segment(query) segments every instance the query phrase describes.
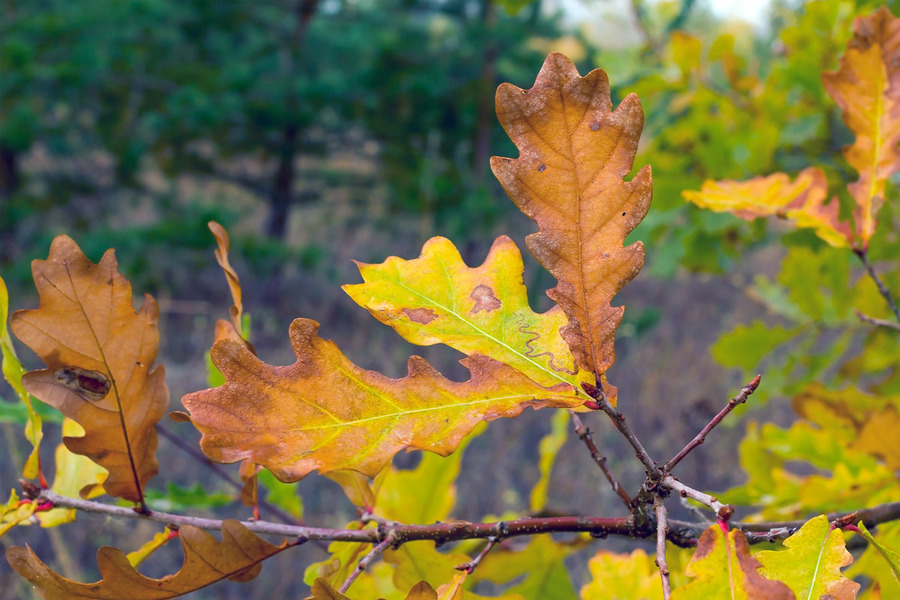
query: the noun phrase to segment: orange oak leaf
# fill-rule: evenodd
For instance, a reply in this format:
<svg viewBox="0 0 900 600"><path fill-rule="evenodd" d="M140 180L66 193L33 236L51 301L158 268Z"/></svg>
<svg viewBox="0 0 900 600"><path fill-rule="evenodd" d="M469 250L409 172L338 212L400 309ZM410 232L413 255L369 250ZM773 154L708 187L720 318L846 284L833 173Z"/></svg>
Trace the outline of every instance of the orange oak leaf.
<svg viewBox="0 0 900 600"><path fill-rule="evenodd" d="M548 390L514 369L484 356L473 355L460 362L471 371L471 380L459 384L446 379L419 356L409 358L409 376L397 380L355 366L340 351L335 344L317 336L318 322L299 318L291 324L290 336L297 361L291 366L273 367L256 358L244 345L231 339L215 343L210 356L227 380L222 386L189 394L182 399L195 426L202 432L201 448L214 461L226 463L250 460L267 468L281 481L297 481L316 469L321 473L342 469L356 470L373 478L401 449L421 449L447 456L479 422L518 415L526 407L574 407L581 404L570 385L560 384Z"/></svg>
<svg viewBox="0 0 900 600"><path fill-rule="evenodd" d="M628 183L622 179L631 172L643 123L643 113L636 95L627 96L613 112L608 79L604 71L597 69L582 78L573 63L561 53L549 54L531 90L523 90L510 84L502 84L497 91L496 108L500 122L521 153L518 159L492 157L492 170L514 203L541 228L526 238L528 249L559 281L547 294L562 307L570 321L561 331L581 367L599 377L615 362L614 337L625 307L610 305L612 298L638 274L643 265L644 249L640 241L623 248L625 237L638 225L649 209L652 192L650 167L644 167Z"/></svg>
<svg viewBox="0 0 900 600"><path fill-rule="evenodd" d="M164 414L169 398L162 366L152 369L159 346L158 307L153 298L147 294L140 313L133 310L131 285L118 271L114 251L107 251L98 265L91 263L70 237L58 236L52 243L48 260L34 260L32 268L41 303L37 310L19 310L11 316L10 326L15 335L39 355L49 368L28 373L22 379L24 387L37 398L53 406L85 428L84 437L64 437L65 446L74 453L86 456L110 472L103 488L108 494L141 503L143 485L158 472L156 424Z"/></svg>
<svg viewBox="0 0 900 600"><path fill-rule="evenodd" d="M802 171L792 182L784 172L743 181L724 180L720 181L706 180L699 191L685 190L682 194L684 198L700 207L718 212L730 212L736 216L748 220L766 216L775 215L793 222L797 227L813 228L819 237L834 247L849 247L852 236L849 224L838 220L839 204L835 199L826 205L828 190L825 174L819 169L811 167Z"/></svg>
<svg viewBox="0 0 900 600"><path fill-rule="evenodd" d="M877 226L876 216L884 201L885 186L889 178L900 169L900 153L897 148L900 141L900 19L895 18L885 6L869 16L857 18L854 23L854 34L836 72L823 74L823 84L841 108L843 121L856 136L855 143L844 148L844 157L859 174L858 180L847 186L855 202L854 212L856 243L865 250Z"/></svg>
<svg viewBox="0 0 900 600"><path fill-rule="evenodd" d="M193 526L181 526L178 536L185 554L184 564L178 572L159 579L149 578L136 571L122 551L112 547L101 547L97 554L98 567L102 580L87 584L66 579L53 571L37 557L31 548L14 547L7 550L6 557L11 566L34 586L44 600L159 600L178 597L225 579L242 582L250 581L259 574L264 560L293 545L285 542L278 546L272 545L251 532L237 521L227 520L223 522L221 542L205 531Z"/></svg>

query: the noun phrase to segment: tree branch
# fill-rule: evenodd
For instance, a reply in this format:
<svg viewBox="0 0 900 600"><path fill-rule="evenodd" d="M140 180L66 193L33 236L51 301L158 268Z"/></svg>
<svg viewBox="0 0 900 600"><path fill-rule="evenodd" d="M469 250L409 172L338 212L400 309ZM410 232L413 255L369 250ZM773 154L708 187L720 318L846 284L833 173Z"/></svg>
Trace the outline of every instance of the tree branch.
<svg viewBox="0 0 900 600"><path fill-rule="evenodd" d="M738 395L730 400L726 406L700 431L694 439L690 442L674 457L667 462L663 467L663 471L669 472L685 457L698 446L704 443L706 437L712 429L716 427L731 411L739 405L745 403L748 398L758 387L762 376L758 375L743 387Z"/></svg>
<svg viewBox="0 0 900 600"><path fill-rule="evenodd" d="M393 534L393 543L397 545L412 541L431 540L439 544L468 539L508 538L553 533L588 533L597 538L604 538L610 535L644 539L659 535L656 523L651 526L637 525L633 516L623 517L566 516L562 517L527 518L491 523L475 523L460 521L422 525L391 523L375 529L335 529L283 524L264 521L241 521L242 525L254 533L309 540L357 542L377 544L384 541L388 534ZM124 519L142 520L180 526L190 525L207 530L222 530L223 520L196 517L153 511L148 515L141 515L131 508L62 496L50 490L31 486L24 495L36 502ZM751 544L767 542L788 537L804 524L804 520L747 524L737 523L730 525L745 532ZM829 521L844 518L853 513L869 527L900 519L900 501L860 510L828 514ZM694 547L709 523L678 521L668 519L666 538L678 547ZM672 490L680 486L699 494L668 476L674 483Z"/></svg>

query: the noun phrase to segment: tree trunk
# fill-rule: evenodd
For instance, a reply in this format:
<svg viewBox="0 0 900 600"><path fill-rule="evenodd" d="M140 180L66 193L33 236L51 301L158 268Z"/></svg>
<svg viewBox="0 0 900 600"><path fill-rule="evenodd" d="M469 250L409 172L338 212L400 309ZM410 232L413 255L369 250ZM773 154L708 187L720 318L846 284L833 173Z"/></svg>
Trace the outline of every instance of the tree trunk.
<svg viewBox="0 0 900 600"><path fill-rule="evenodd" d="M279 155L279 162L270 196L270 212L267 227L267 234L273 238L284 241L287 231L287 226L295 179L295 162L298 146L299 128L293 124L289 124L283 129L281 147Z"/></svg>
<svg viewBox="0 0 900 600"><path fill-rule="evenodd" d="M12 218L11 209L12 197L18 190L21 184L18 160L18 153L6 147L0 146L0 215L5 215L0 218L0 265L9 263L12 259L15 225Z"/></svg>
<svg viewBox="0 0 900 600"><path fill-rule="evenodd" d="M481 14L485 31L485 39L482 57L482 67L479 79L479 96L477 110L477 128L474 143L474 162L473 169L477 186L483 184L488 170L491 138L494 119L494 91L496 75L497 47L490 34L496 20L496 8L493 0L483 0Z"/></svg>

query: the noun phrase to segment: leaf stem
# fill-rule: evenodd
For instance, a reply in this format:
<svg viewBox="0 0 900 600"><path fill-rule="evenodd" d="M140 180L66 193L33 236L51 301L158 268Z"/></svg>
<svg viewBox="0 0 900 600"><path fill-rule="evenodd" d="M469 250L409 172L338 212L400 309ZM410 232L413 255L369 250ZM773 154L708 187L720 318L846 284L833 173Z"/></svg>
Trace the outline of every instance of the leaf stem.
<svg viewBox="0 0 900 600"><path fill-rule="evenodd" d="M706 437L712 429L716 427L725 417L739 405L745 403L749 396L753 394L760 384L761 376L757 375L756 377L743 387L741 389L739 394L730 400L727 404L687 445L663 466L663 471L668 473L685 457L698 446L704 443Z"/></svg>
<svg viewBox="0 0 900 600"><path fill-rule="evenodd" d="M598 465L610 484L613 490L619 497L627 508L630 510L632 506L632 500L619 483L606 464L607 459L601 455L597 447L593 441L590 429L585 425L578 414L573 411L569 411L575 428L575 431L578 436L585 444L589 451L594 462Z"/></svg>
<svg viewBox="0 0 900 600"><path fill-rule="evenodd" d="M860 260L866 269L870 277L877 286L878 290L887 303L897 320L900 321L900 311L893 298L890 291L877 275L872 264L869 262L866 249L854 249L854 252Z"/></svg>
<svg viewBox="0 0 900 600"><path fill-rule="evenodd" d="M669 600L671 593L671 586L669 578L669 572L666 559L666 539L668 531L667 518L667 511L660 496L656 496L654 500L654 505L657 521L656 562L659 569L664 599Z"/></svg>

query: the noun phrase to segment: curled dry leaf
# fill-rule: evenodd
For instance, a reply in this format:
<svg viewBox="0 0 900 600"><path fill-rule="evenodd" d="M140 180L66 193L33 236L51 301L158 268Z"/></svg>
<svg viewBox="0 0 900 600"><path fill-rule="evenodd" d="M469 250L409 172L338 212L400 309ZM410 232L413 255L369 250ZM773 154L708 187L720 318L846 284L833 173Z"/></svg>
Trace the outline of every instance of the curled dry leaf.
<svg viewBox="0 0 900 600"><path fill-rule="evenodd" d="M645 253L641 241L623 248L625 237L639 224L649 209L652 191L650 167L644 167L628 183L622 179L631 172L643 124L643 113L636 95L627 96L613 112L607 75L597 69L582 78L571 61L560 53L549 54L532 88L527 91L506 83L497 90L496 107L500 122L521 153L518 159L492 157L492 170L514 203L541 228L526 239L529 250L559 281L547 294L563 308L570 322L561 331L581 367L599 378L615 362L614 337L625 307L611 305L612 298L639 273Z"/></svg>
<svg viewBox="0 0 900 600"><path fill-rule="evenodd" d="M230 246L230 239L224 227L215 221L209 221L208 226L217 241L218 247L215 251L215 255L217 262L224 272L232 295L233 305L230 309L231 323L239 336L242 329L241 320L243 312L242 297L242 290L237 272L230 264L228 257Z"/></svg>
<svg viewBox="0 0 900 600"><path fill-rule="evenodd" d="M197 590L224 579L243 582L251 580L259 574L263 561L291 546L287 542L274 546L252 533L237 521L227 520L223 522L221 542L205 531L193 526L184 526L179 529L178 538L182 545L185 556L184 564L178 572L160 579L149 578L136 571L122 551L111 547L103 547L97 552L98 567L102 580L88 584L76 582L60 576L43 563L30 548L13 547L6 551L7 560L14 569L34 586L45 600L160 600L177 597Z"/></svg>
<svg viewBox="0 0 900 600"><path fill-rule="evenodd" d="M131 285L118 271L114 251L107 251L98 265L91 263L71 238L60 236L53 241L48 259L33 261L32 270L41 301L39 309L16 311L10 319L10 330L40 356L48 368L26 374L22 381L27 390L81 425L85 431L84 437L65 437L64 442L71 452L87 456L110 472L103 488L111 495L137 502L141 501L143 485L159 470L155 454L157 443L155 427L167 408L169 395L162 367L152 369L159 343L157 303L148 294L140 313L133 310Z"/></svg>
<svg viewBox="0 0 900 600"><path fill-rule="evenodd" d="M864 249L875 231L877 214L884 202L885 187L889 178L900 169L900 67L900 19L895 18L885 6L869 16L857 18L854 23L854 34L836 72L822 74L824 86L841 108L843 121L856 136L856 142L843 148L846 161L860 174L858 180L847 186L855 202L854 214L856 243Z"/></svg>
<svg viewBox="0 0 900 600"><path fill-rule="evenodd" d="M355 366L340 351L335 344L317 336L318 323L305 319L296 319L290 327L290 336L297 360L292 366L274 367L256 358L244 345L231 339L217 342L211 351L213 361L227 379L222 386L186 395L182 401L196 427L202 432L201 449L214 461L226 463L249 460L268 468L281 481L295 481L315 470L323 472L350 468L373 478L401 449L421 449L447 456L479 422L518 415L526 407L573 407L581 404L568 384L544 388L509 366L477 354L460 361L472 374L470 381L458 383L445 379L421 357L410 357L408 376L397 380Z"/></svg>

